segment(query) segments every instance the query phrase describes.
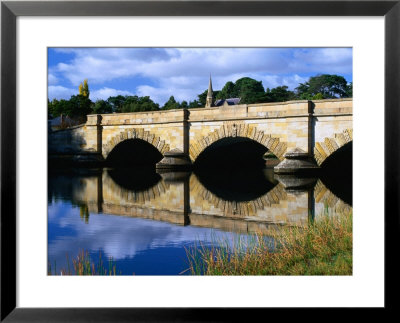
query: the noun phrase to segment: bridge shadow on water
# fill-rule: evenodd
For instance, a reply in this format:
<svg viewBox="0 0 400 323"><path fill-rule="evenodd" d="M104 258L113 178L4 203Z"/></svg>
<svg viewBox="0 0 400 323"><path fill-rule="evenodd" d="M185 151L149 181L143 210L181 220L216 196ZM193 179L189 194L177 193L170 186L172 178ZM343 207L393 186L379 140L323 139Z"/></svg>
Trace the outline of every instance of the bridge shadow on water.
<svg viewBox="0 0 400 323"><path fill-rule="evenodd" d="M352 142L342 147L329 157L326 160L321 166L320 178L327 188L334 194L339 198L348 204L352 206L352 189L353 185L352 174L352 151Z"/></svg>
<svg viewBox="0 0 400 323"><path fill-rule="evenodd" d="M119 168L107 169L107 173L116 184L120 186L120 187L129 191L133 191L137 192L141 191L145 191L149 189L158 184L162 177L155 171L154 167L128 168L123 168Z"/></svg>
<svg viewBox="0 0 400 323"><path fill-rule="evenodd" d="M254 200L266 194L275 187L278 182L274 180L271 177L268 170L258 169L239 170L230 168L232 169L213 169L207 170L201 169L196 170L195 173L199 181L205 188L218 197L226 201L245 202Z"/></svg>

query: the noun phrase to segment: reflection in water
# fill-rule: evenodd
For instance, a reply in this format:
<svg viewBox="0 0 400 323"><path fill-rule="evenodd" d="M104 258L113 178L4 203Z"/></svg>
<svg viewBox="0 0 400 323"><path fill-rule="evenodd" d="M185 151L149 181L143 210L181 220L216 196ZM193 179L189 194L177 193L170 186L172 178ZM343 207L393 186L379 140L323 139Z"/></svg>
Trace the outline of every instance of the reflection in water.
<svg viewBox="0 0 400 323"><path fill-rule="evenodd" d="M145 191L152 188L154 186L161 180L161 176L155 172L155 168L114 168L112 169L108 169L107 173L116 184L127 190L134 191Z"/></svg>
<svg viewBox="0 0 400 323"><path fill-rule="evenodd" d="M321 175L321 179L324 183L334 194L347 203L352 205L352 141L339 149L322 164L323 170L324 170Z"/></svg>
<svg viewBox="0 0 400 323"><path fill-rule="evenodd" d="M144 170L127 172L123 170L109 169L99 169L84 173L49 173L49 218L48 222L49 262L57 262L60 269L65 261L65 255L77 255L81 249L89 250L94 260L100 253L115 260L117 267L124 274L178 274L188 267L185 261L185 249L199 241L205 244L211 244L216 236L222 237L227 232L231 234L240 234L250 232L261 232L267 234L273 228L282 224L293 225L306 225L310 219L309 215L322 216L327 208L338 213L352 207L337 196L319 179L276 178L268 169L245 173L237 173L230 171L215 173L170 173L158 174L153 171Z"/></svg>
<svg viewBox="0 0 400 323"><path fill-rule="evenodd" d="M276 185L277 181L271 181L271 176L267 177L265 173L274 171L271 169L267 170L259 169L254 170L240 171L233 169L207 170L197 170L196 173L197 177L202 185L208 190L220 198L227 201L234 201L238 202L254 200L264 195Z"/></svg>

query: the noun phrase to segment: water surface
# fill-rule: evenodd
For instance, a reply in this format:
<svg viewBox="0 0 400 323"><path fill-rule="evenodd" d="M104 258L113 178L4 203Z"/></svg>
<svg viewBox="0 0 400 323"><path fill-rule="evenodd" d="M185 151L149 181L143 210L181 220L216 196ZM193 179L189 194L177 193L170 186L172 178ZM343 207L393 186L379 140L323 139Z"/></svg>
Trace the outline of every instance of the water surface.
<svg viewBox="0 0 400 323"><path fill-rule="evenodd" d="M260 232L267 235L270 229L284 225L306 225L329 210L335 212L351 209L351 196L347 190L333 185L335 192L331 191L326 181L316 178L296 179L275 176L271 169L236 172L232 170L206 171L194 173L188 172L179 172L159 174L151 169L105 169L50 171L49 176L48 205L48 260L53 270L68 269L67 258L72 260L83 250L88 251L93 261L112 258L117 268L117 274L128 275L170 275L189 274L186 250L199 245L210 246L221 240L234 240L234 236L245 236L249 233Z"/></svg>

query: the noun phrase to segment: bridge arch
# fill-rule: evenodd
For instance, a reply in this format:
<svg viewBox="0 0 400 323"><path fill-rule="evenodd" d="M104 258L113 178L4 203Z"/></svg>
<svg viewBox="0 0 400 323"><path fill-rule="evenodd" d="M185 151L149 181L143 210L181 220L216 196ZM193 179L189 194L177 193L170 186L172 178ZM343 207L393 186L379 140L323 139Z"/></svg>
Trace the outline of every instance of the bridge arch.
<svg viewBox="0 0 400 323"><path fill-rule="evenodd" d="M287 194L283 186L280 182L265 194L248 201L231 201L221 198L207 188L200 182L196 176L192 176L190 180L191 194L196 204L196 197L200 197L218 209L222 210L226 216L244 217L253 216L257 216L257 211L265 210L265 208L280 204L283 201L287 200ZM192 206L196 209L196 205Z"/></svg>
<svg viewBox="0 0 400 323"><path fill-rule="evenodd" d="M353 129L344 129L341 133L335 133L333 137L326 137L323 142L315 142L314 153L314 157L319 167L329 156L330 156L334 153L340 148L349 143L353 141Z"/></svg>
<svg viewBox="0 0 400 323"><path fill-rule="evenodd" d="M162 154L170 150L169 144L168 144L158 136L154 134L149 131L146 131L142 128L135 128L131 129L126 129L116 134L110 138L103 144L102 149L102 156L106 159L110 153L114 148L116 146L120 143L126 140L133 139L140 139L147 142L153 146Z"/></svg>
<svg viewBox="0 0 400 323"><path fill-rule="evenodd" d="M219 128L199 138L194 138L189 148L189 155L192 161L195 161L200 154L208 147L220 139L232 137L244 137L255 141L266 147L270 151L281 160L283 160L283 156L287 148L286 142L282 142L278 137L274 137L270 134L266 134L262 131L259 131L256 126L251 125L238 122L229 122L231 123L226 123Z"/></svg>

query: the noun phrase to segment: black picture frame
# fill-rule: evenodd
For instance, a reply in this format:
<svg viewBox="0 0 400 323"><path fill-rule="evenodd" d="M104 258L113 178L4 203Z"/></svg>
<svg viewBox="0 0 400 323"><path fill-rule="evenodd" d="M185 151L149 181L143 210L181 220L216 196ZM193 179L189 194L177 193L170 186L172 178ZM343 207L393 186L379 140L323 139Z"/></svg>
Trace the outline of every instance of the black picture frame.
<svg viewBox="0 0 400 323"><path fill-rule="evenodd" d="M1 296L1 321L10 322L84 322L88 321L105 322L123 322L132 321L161 322L172 321L176 322L197 321L235 321L238 317L239 311L252 311L251 318L263 314L264 309L238 309L220 308L214 309L162 308L134 308L130 309L108 308L60 308L56 309L40 308L16 308L16 301L16 135L16 17L21 16L385 16L385 176L385 309L396 308L395 298L393 292L399 281L398 274L392 274L395 259L398 253L392 239L399 236L399 150L400 70L400 1L264 1L91 1L67 2L49 1L2 1L1 6Z"/></svg>

